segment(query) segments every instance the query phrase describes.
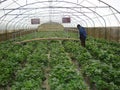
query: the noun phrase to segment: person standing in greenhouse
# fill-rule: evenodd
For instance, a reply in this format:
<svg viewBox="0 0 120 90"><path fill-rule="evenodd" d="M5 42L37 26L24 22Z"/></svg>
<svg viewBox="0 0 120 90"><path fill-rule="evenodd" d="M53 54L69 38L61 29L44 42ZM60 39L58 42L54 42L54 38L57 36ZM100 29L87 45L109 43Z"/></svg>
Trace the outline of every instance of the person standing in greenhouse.
<svg viewBox="0 0 120 90"><path fill-rule="evenodd" d="M77 27L79 31L79 35L80 37L79 36L81 43L81 44L84 48L85 46L85 42L87 35L85 28L78 24Z"/></svg>

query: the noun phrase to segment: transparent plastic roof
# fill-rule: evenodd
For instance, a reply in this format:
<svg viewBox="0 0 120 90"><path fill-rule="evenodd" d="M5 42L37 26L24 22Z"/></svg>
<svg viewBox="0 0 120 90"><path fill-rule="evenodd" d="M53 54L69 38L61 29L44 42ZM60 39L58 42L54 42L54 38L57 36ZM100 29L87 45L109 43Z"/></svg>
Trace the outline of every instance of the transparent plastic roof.
<svg viewBox="0 0 120 90"><path fill-rule="evenodd" d="M116 26L120 26L120 10L119 3L120 5L120 0L0 0L0 30L13 29L26 29L37 28L37 27L39 24L35 25L31 24L31 19L38 18L40 19L40 24L41 24L48 22L57 22L65 26L66 27L76 27L76 26L78 23L86 27L105 27ZM62 18L64 17L70 17L71 21L71 23L62 23Z"/></svg>

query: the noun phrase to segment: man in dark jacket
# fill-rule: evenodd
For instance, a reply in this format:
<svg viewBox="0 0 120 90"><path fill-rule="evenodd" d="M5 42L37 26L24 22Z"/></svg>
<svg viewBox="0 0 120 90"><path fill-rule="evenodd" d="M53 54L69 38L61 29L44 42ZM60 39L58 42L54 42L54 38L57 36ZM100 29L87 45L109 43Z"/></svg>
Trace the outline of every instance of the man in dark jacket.
<svg viewBox="0 0 120 90"><path fill-rule="evenodd" d="M81 44L84 48L85 46L85 42L87 35L85 28L78 24L77 27L79 31L80 38Z"/></svg>

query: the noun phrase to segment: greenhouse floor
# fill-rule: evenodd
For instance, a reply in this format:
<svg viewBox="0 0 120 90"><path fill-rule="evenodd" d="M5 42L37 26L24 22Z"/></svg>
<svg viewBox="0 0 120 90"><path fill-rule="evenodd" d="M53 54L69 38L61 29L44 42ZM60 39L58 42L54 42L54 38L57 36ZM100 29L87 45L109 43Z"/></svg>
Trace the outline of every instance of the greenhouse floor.
<svg viewBox="0 0 120 90"><path fill-rule="evenodd" d="M0 90L120 90L120 84L119 86L120 80L120 43L110 42L100 39L96 39L91 37L87 37L86 43L86 47L85 48L81 46L77 33L61 32L44 32L40 33L34 34L29 34L25 36L12 40L5 41L0 43ZM21 42L25 40L29 40L37 38L52 38L50 37L59 38L74 38L75 40L52 39L48 40L49 39L41 40L33 40L33 41L16 44L16 42Z"/></svg>

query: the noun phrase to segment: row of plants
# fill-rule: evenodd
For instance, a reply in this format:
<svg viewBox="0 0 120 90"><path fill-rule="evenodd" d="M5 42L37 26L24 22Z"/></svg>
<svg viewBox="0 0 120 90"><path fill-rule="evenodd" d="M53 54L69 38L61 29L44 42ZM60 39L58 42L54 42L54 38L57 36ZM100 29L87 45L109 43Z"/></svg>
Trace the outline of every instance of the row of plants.
<svg viewBox="0 0 120 90"><path fill-rule="evenodd" d="M92 39L90 43L90 41L87 42L87 46L86 47L88 51L89 49L89 51L94 58L94 59L98 59L102 62L107 63L105 64L111 65L116 69L118 70L120 65L120 54L119 56L120 49L118 48L113 47L116 48L114 50L110 48L113 48L111 47L110 46L103 43L103 45L101 42L102 47L101 45L102 48L99 47L100 44L99 44L93 40Z"/></svg>
<svg viewBox="0 0 120 90"><path fill-rule="evenodd" d="M31 47L33 47L33 51L29 56L27 59L25 64L24 67L19 70L17 70L16 75L15 81L12 86L11 89L14 90L42 90L42 84L45 79L44 73L45 73L44 71L47 66L48 60L47 53L46 55L47 49L47 44L40 42L33 42L35 43L31 42L33 43L27 44Z"/></svg>
<svg viewBox="0 0 120 90"><path fill-rule="evenodd" d="M89 40L90 38L98 43L103 43L101 44L105 43L103 44L108 45L112 47L117 47L115 48L119 47L119 43L114 41L108 41L104 39L101 39L90 37Z"/></svg>
<svg viewBox="0 0 120 90"><path fill-rule="evenodd" d="M45 49L47 45L47 43L45 47L45 43L34 42L34 43L32 42L25 45L15 45L12 43L8 41L6 42L8 43L1 43L0 46L1 46L0 53L1 57L0 68L0 88L6 89L11 88L11 90L22 90L20 89L38 90L39 87L40 89L43 79L44 81L44 67L46 66L47 58L46 52L47 54L47 49Z"/></svg>
<svg viewBox="0 0 120 90"><path fill-rule="evenodd" d="M38 90L42 89L42 83L44 82L45 78L45 70L49 63L50 68L49 77L49 83L51 90L88 90L88 88L82 76L83 75L84 77L88 77L91 84L91 88L92 90L93 84L97 89L98 90L120 90L120 85L119 87L120 79L120 67L119 69L120 63L120 53L119 44L102 40L91 38L87 38L86 48L81 47L80 42L66 41L56 41L52 40L48 41L36 41L22 44L18 45L17 44L13 44L12 40L7 41L0 43L0 88L2 88L6 89L9 87L13 90ZM79 36L76 34L74 34L66 32L41 32L37 33L34 33L20 38L20 40L35 38L34 35L37 35L37 37L71 37L76 38ZM71 61L72 60L76 60L81 68L81 71L78 71L76 67Z"/></svg>
<svg viewBox="0 0 120 90"><path fill-rule="evenodd" d="M10 45L12 44L8 42L8 46L6 42L6 44L1 44L4 45L5 48L1 47L2 48L1 51L3 52L0 52L1 54L0 69L0 87L10 87L14 81L15 74L17 70L21 69L22 66L21 66L23 62L25 62L26 59L30 52L29 49L28 49L25 47L21 47L21 45Z"/></svg>
<svg viewBox="0 0 120 90"><path fill-rule="evenodd" d="M73 63L72 63L70 58L65 51L64 48L60 42L58 41L59 42L54 42L50 43L49 47L50 49L49 48L50 52L50 75L49 82L51 90L88 90L88 88L80 72L80 70L79 72Z"/></svg>
<svg viewBox="0 0 120 90"><path fill-rule="evenodd" d="M110 61L106 63L105 61L101 61L100 58L96 58L97 54L96 56L97 53L93 53L96 55L92 55L93 51L88 50L90 49L83 48L78 44L80 43L68 42L63 42L63 44L67 52L70 53L72 59L73 59L77 60L81 67L82 73L85 76L90 77L90 80L92 84L93 82L96 86L97 90L107 90L105 89L112 90L118 90L120 89L119 85L120 81L119 77L120 75L120 70L119 66L117 70L116 71L117 66L116 68L112 67L114 66L109 64L111 63ZM88 45L87 47L94 49L95 47L93 44L92 46L89 47ZM120 58L118 61L115 61L115 64L119 63L120 61L119 62ZM99 52L100 50L99 51L97 50L94 52Z"/></svg>
<svg viewBox="0 0 120 90"><path fill-rule="evenodd" d="M111 42L101 39L96 39L91 37L89 38L88 39L88 44L94 45L103 50L108 51L108 53L111 53L115 55L120 55L120 54L119 51L120 53L120 48L118 47L120 47L119 43L115 42Z"/></svg>
<svg viewBox="0 0 120 90"><path fill-rule="evenodd" d="M49 38L53 37L66 38L78 38L78 34L70 32L64 31L51 31L49 32L45 31L41 31L39 32L34 32L30 34L23 36L19 37L21 38L16 38L17 41L26 40L27 39L40 38Z"/></svg>

